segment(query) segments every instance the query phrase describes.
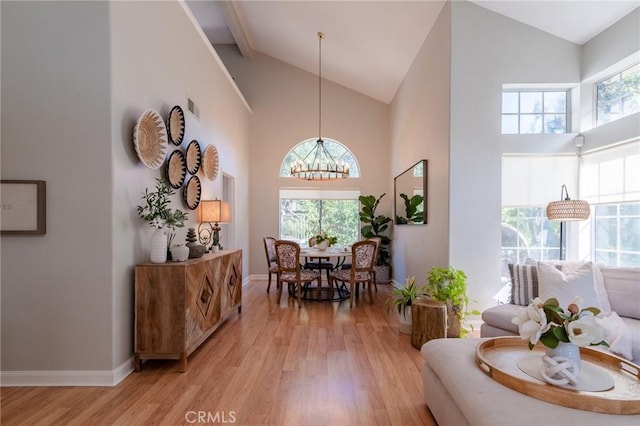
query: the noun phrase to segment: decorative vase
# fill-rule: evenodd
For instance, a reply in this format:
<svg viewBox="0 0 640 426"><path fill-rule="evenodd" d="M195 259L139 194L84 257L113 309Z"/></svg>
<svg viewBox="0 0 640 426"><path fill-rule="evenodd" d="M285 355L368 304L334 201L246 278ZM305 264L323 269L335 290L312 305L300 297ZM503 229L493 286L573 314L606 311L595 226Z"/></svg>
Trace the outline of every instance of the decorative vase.
<svg viewBox="0 0 640 426"><path fill-rule="evenodd" d="M557 347L553 349L546 347L545 348L546 355L552 358L558 356L566 357L574 363L575 363L579 371L581 362L580 349L576 344L569 342L559 342Z"/></svg>
<svg viewBox="0 0 640 426"><path fill-rule="evenodd" d="M558 346L554 349L549 348L545 348L546 355L542 357L542 364L540 368L540 373L545 382L556 386L575 385L579 382L580 364L581 360L580 355L580 348L576 345L572 343L559 342Z"/></svg>
<svg viewBox="0 0 640 426"><path fill-rule="evenodd" d="M155 232L153 233L151 238L150 257L150 261L153 263L165 263L167 259L167 237L162 228L157 228Z"/></svg>
<svg viewBox="0 0 640 426"><path fill-rule="evenodd" d="M400 314L400 318L399 331L405 334L412 334L412 310L411 305L407 305L403 310L403 313Z"/></svg>
<svg viewBox="0 0 640 426"><path fill-rule="evenodd" d="M186 261L188 258L190 253L190 249L186 245L180 244L172 246L171 251L172 256L173 260L180 262Z"/></svg>
<svg viewBox="0 0 640 426"><path fill-rule="evenodd" d="M329 246L329 242L328 240L324 240L321 242L316 244L317 249L321 251L325 251Z"/></svg>

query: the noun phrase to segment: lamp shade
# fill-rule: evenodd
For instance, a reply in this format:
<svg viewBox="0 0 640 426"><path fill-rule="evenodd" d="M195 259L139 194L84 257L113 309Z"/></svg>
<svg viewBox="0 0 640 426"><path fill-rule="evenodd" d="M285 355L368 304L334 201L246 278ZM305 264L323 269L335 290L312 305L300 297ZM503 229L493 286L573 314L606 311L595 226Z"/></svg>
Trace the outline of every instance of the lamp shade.
<svg viewBox="0 0 640 426"><path fill-rule="evenodd" d="M554 201L549 203L546 210L547 218L554 221L579 221L588 219L590 215L590 207L588 202L581 200L576 200L566 199L564 200Z"/></svg>
<svg viewBox="0 0 640 426"><path fill-rule="evenodd" d="M229 203L221 200L204 200L200 202L199 209L199 222L231 223L231 212Z"/></svg>

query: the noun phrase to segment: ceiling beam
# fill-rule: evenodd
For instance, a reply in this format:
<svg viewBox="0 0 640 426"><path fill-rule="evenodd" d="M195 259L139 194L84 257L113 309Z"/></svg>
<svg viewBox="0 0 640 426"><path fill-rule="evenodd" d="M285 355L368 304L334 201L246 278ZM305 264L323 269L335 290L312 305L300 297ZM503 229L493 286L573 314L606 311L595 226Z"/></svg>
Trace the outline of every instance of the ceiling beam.
<svg viewBox="0 0 640 426"><path fill-rule="evenodd" d="M224 16L231 33L235 40L239 50L244 57L251 58L253 52L252 45L242 23L242 21L232 1L230 0L225 0L223 3L222 11L223 9Z"/></svg>

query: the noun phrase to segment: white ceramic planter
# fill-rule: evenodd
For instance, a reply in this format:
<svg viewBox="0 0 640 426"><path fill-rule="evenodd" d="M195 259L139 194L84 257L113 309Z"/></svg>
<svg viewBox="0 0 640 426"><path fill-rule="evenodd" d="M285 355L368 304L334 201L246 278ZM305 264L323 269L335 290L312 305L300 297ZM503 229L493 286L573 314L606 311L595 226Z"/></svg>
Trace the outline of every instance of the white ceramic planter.
<svg viewBox="0 0 640 426"><path fill-rule="evenodd" d="M158 228L153 234L151 238L150 259L151 263L165 263L167 259L167 237L162 228Z"/></svg>

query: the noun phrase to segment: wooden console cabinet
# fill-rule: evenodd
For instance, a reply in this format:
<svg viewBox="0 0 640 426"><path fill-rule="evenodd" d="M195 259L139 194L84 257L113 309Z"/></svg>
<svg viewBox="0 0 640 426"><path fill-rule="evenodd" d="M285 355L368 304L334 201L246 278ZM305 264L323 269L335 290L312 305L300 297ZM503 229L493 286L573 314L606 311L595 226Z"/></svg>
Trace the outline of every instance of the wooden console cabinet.
<svg viewBox="0 0 640 426"><path fill-rule="evenodd" d="M224 250L217 253L210 253L196 259L190 259L185 262L169 262L162 264L139 264L135 268L135 370L140 372L142 359L180 359L181 371L186 371L187 357L217 329L235 308L241 313L242 287L242 250Z"/></svg>

